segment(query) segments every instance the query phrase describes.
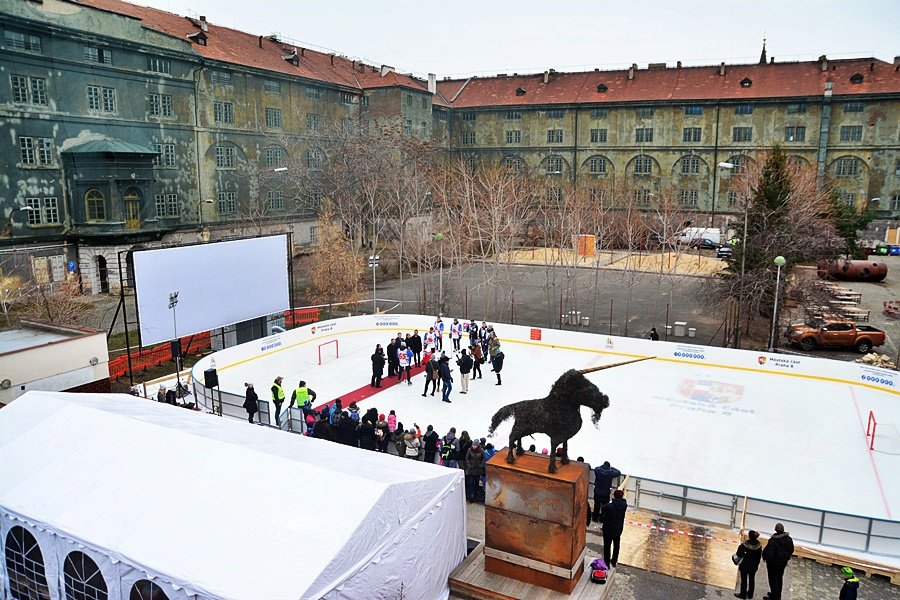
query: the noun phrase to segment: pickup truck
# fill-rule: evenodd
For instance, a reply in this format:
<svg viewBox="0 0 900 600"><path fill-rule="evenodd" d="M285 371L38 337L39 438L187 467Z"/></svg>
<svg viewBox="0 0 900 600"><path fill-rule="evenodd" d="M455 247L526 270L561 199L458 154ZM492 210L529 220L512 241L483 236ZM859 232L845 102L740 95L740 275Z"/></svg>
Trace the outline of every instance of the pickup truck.
<svg viewBox="0 0 900 600"><path fill-rule="evenodd" d="M864 354L870 352L873 347L882 345L885 341L885 332L868 325L862 325L849 321L831 321L813 320L805 324L790 325L787 331L787 337L791 344L798 346L806 351L811 351L820 346L827 347L850 347L855 348L857 352Z"/></svg>

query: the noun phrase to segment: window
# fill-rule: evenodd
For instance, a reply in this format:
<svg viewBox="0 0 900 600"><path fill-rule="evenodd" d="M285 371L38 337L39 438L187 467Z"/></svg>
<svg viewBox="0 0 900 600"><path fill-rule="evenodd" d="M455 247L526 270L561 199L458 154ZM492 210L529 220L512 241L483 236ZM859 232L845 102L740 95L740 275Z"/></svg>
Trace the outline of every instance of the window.
<svg viewBox="0 0 900 600"><path fill-rule="evenodd" d="M44 198L26 198L26 205L32 209L28 211L28 225L46 225L59 224L58 198L54 197L46 197Z"/></svg>
<svg viewBox="0 0 900 600"><path fill-rule="evenodd" d="M90 222L106 221L105 198L101 191L97 189L90 189L85 194L85 202L86 218Z"/></svg>
<svg viewBox="0 0 900 600"><path fill-rule="evenodd" d="M51 138L41 137L34 137L20 136L19 139L21 163L24 165L51 165L52 161L52 142Z"/></svg>
<svg viewBox="0 0 900 600"><path fill-rule="evenodd" d="M265 108L265 123L267 128L274 129L280 129L282 126L282 114L280 109L272 108Z"/></svg>
<svg viewBox="0 0 900 600"><path fill-rule="evenodd" d="M175 144L165 143L167 144L155 144L156 149L159 154L153 158L153 165L168 168L175 168Z"/></svg>
<svg viewBox="0 0 900 600"><path fill-rule="evenodd" d="M235 168L235 155L236 157L235 147L231 146L224 146L220 145L215 148L216 158L216 169Z"/></svg>
<svg viewBox="0 0 900 600"><path fill-rule="evenodd" d="M518 96L520 97L523 96L527 93L526 89L522 87L518 87L515 92L517 97Z"/></svg>
<svg viewBox="0 0 900 600"><path fill-rule="evenodd" d="M142 579L134 583L130 591L128 600L168 600L168 597L160 586L146 579Z"/></svg>
<svg viewBox="0 0 900 600"><path fill-rule="evenodd" d="M230 124L234 122L234 114L233 103L229 102L214 101L213 105L214 111L214 123L225 123Z"/></svg>
<svg viewBox="0 0 900 600"><path fill-rule="evenodd" d="M563 129L553 129L547 131L547 143L563 143Z"/></svg>
<svg viewBox="0 0 900 600"><path fill-rule="evenodd" d="M549 119L562 119L565 113L564 109L551 109L546 111L546 117Z"/></svg>
<svg viewBox="0 0 900 600"><path fill-rule="evenodd" d="M423 120L420 124L421 137L423 137L423 138L428 136L428 130L427 123Z"/></svg>
<svg viewBox="0 0 900 600"><path fill-rule="evenodd" d="M701 116L703 113L703 107L698 105L690 105L684 107L684 114L687 116Z"/></svg>
<svg viewBox="0 0 900 600"><path fill-rule="evenodd" d="M427 110L428 106L428 98L424 96L421 99L421 108Z"/></svg>
<svg viewBox="0 0 900 600"><path fill-rule="evenodd" d="M320 208L322 203L323 197L323 193L318 190L313 189L306 191L305 196L306 207L315 210Z"/></svg>
<svg viewBox="0 0 900 600"><path fill-rule="evenodd" d="M589 159L589 172L592 174L603 174L607 173L607 162L606 158L602 157L593 157Z"/></svg>
<svg viewBox="0 0 900 600"><path fill-rule="evenodd" d="M857 197L856 193L848 192L845 190L841 190L838 195L839 202L851 207L855 206Z"/></svg>
<svg viewBox="0 0 900 600"><path fill-rule="evenodd" d="M318 233L321 226L310 226L310 243L314 244L318 244Z"/></svg>
<svg viewBox="0 0 900 600"><path fill-rule="evenodd" d="M591 118L608 118L608 109L600 108L591 109Z"/></svg>
<svg viewBox="0 0 900 600"><path fill-rule="evenodd" d="M307 131L314 132L319 132L321 127L321 119L320 115L316 114L309 113L306 117L306 127Z"/></svg>
<svg viewBox="0 0 900 600"><path fill-rule="evenodd" d="M324 157L323 153L319 150L315 149L311 149L307 151L307 166L309 169L316 170L320 169L324 161Z"/></svg>
<svg viewBox="0 0 900 600"><path fill-rule="evenodd" d="M404 131L404 135L409 136L413 135L412 134L412 121L411 119L407 119L405 120ZM472 133L472 138L474 141L474 133Z"/></svg>
<svg viewBox="0 0 900 600"><path fill-rule="evenodd" d="M859 172L859 160L855 158L843 158L838 160L837 171L837 176L845 177L856 176Z"/></svg>
<svg viewBox="0 0 900 600"><path fill-rule="evenodd" d="M681 204L687 207L696 207L698 204L698 190L684 190L684 189L679 192Z"/></svg>
<svg viewBox="0 0 900 600"><path fill-rule="evenodd" d="M734 142L748 142L752 141L752 127L733 127L732 138Z"/></svg>
<svg viewBox="0 0 900 600"><path fill-rule="evenodd" d="M848 113L852 113L863 112L864 106L862 102L855 101L844 103L843 108L843 112Z"/></svg>
<svg viewBox="0 0 900 600"><path fill-rule="evenodd" d="M350 93L344 92L340 92L340 102L344 104L354 104L354 95ZM410 101L412 98L412 96L409 96Z"/></svg>
<svg viewBox="0 0 900 600"><path fill-rule="evenodd" d="M266 93L281 94L281 82L277 81L267 80L264 83L264 92Z"/></svg>
<svg viewBox="0 0 900 600"><path fill-rule="evenodd" d="M280 190L275 190L267 192L267 205L270 210L284 210L284 192Z"/></svg>
<svg viewBox="0 0 900 600"><path fill-rule="evenodd" d="M476 158L471 156L464 159L464 166L465 172L469 173L473 177L477 175L478 169L478 162Z"/></svg>
<svg viewBox="0 0 900 600"><path fill-rule="evenodd" d="M651 157L647 156L639 156L634 159L634 171L635 175L647 175L652 174L653 166L653 161Z"/></svg>
<svg viewBox="0 0 900 600"><path fill-rule="evenodd" d="M172 117L173 113L172 108L172 96L165 94L150 94L148 111L151 116L162 117Z"/></svg>
<svg viewBox="0 0 900 600"><path fill-rule="evenodd" d="M155 194L155 202L157 218L178 217L179 213L178 199L177 194L171 193L166 194Z"/></svg>
<svg viewBox="0 0 900 600"><path fill-rule="evenodd" d="M654 116L654 108L650 107L640 107L635 109L636 116L640 118L648 118Z"/></svg>
<svg viewBox="0 0 900 600"><path fill-rule="evenodd" d="M45 570L44 561L40 547L34 536L23 527L18 525L10 528L5 540L5 559L7 571L9 578L9 590L11 597L26 600L50 600L50 595Z"/></svg>
<svg viewBox="0 0 900 600"><path fill-rule="evenodd" d="M507 110L505 119L510 120L518 120L522 119L522 110Z"/></svg>
<svg viewBox="0 0 900 600"><path fill-rule="evenodd" d="M310 87L306 87L304 91L306 99L313 100L319 100L321 97L321 90L318 88Z"/></svg>
<svg viewBox="0 0 900 600"><path fill-rule="evenodd" d="M642 205L649 205L651 193L649 189L642 188L634 190L634 199L637 204Z"/></svg>
<svg viewBox="0 0 900 600"><path fill-rule="evenodd" d="M900 159L895 160L895 176L896 176L900 177Z"/></svg>
<svg viewBox="0 0 900 600"><path fill-rule="evenodd" d="M900 210L900 194L896 194L891 196L890 205L890 210L895 211Z"/></svg>
<svg viewBox="0 0 900 600"><path fill-rule="evenodd" d="M840 141L844 142L851 141L861 141L862 137L862 126L842 126L840 129Z"/></svg>
<svg viewBox="0 0 900 600"><path fill-rule="evenodd" d="M412 94L405 94L407 107L412 107L413 105L413 98Z"/></svg>
<svg viewBox="0 0 900 600"><path fill-rule="evenodd" d="M439 110L441 111L435 111L440 122L445 122L447 121L448 117L447 111Z"/></svg>
<svg viewBox="0 0 900 600"><path fill-rule="evenodd" d="M681 159L681 175L695 175L700 173L700 158L696 156L688 156Z"/></svg>
<svg viewBox="0 0 900 600"><path fill-rule="evenodd" d="M746 115L753 114L753 105L749 104L743 104L735 106L735 114Z"/></svg>
<svg viewBox="0 0 900 600"><path fill-rule="evenodd" d="M563 162L561 157L552 156L546 159L546 174L561 174L563 169Z"/></svg>
<svg viewBox="0 0 900 600"><path fill-rule="evenodd" d="M36 105L47 105L46 79L43 78L12 75L11 78L13 103L24 103Z"/></svg>
<svg viewBox="0 0 900 600"><path fill-rule="evenodd" d="M217 196L218 204L218 211L220 215L227 215L236 213L236 192L232 191L228 191L224 192L218 192Z"/></svg>
<svg viewBox="0 0 900 600"><path fill-rule="evenodd" d="M787 142L805 142L806 126L790 126L785 128L785 135L784 140Z"/></svg>
<svg viewBox="0 0 900 600"><path fill-rule="evenodd" d="M462 132L461 136L461 140L462 144L472 145L476 143L476 132Z"/></svg>
<svg viewBox="0 0 900 600"><path fill-rule="evenodd" d="M547 198L548 202L554 203L558 203L562 201L563 197L563 192L561 188L557 187L551 187L547 189Z"/></svg>
<svg viewBox="0 0 900 600"><path fill-rule="evenodd" d="M218 71L213 71L211 74L211 79L213 84L224 85L231 85L233 81L232 78L232 74L228 72Z"/></svg>
<svg viewBox="0 0 900 600"><path fill-rule="evenodd" d="M283 148L276 146L265 148L265 165L270 168L279 168L283 166L284 152Z"/></svg>
<svg viewBox="0 0 900 600"><path fill-rule="evenodd" d="M90 110L106 112L116 112L116 90L112 88L96 86L88 86L88 107Z"/></svg>
<svg viewBox="0 0 900 600"><path fill-rule="evenodd" d="M521 158L517 157L506 157L504 161L504 166L508 169L514 172L520 172L523 166L523 162Z"/></svg>
<svg viewBox="0 0 900 600"><path fill-rule="evenodd" d="M83 53L85 62L99 64L112 64L112 54L110 50L96 47L86 46Z"/></svg>
<svg viewBox="0 0 900 600"><path fill-rule="evenodd" d="M589 200L592 202L597 202L599 203L603 201L605 197L605 189L594 187L590 187L589 190Z"/></svg>
<svg viewBox="0 0 900 600"><path fill-rule="evenodd" d="M786 110L787 114L806 114L808 107L804 104L788 104Z"/></svg>
<svg viewBox="0 0 900 600"><path fill-rule="evenodd" d="M702 129L699 127L685 127L683 130L683 142L701 142Z"/></svg>
<svg viewBox="0 0 900 600"><path fill-rule="evenodd" d="M635 128L635 141L640 143L641 142L653 142L653 128Z"/></svg>
<svg viewBox="0 0 900 600"><path fill-rule="evenodd" d="M147 71L152 72L166 74L171 74L171 62L168 60L155 57L148 57L147 66Z"/></svg>
<svg viewBox="0 0 900 600"><path fill-rule="evenodd" d="M506 144L517 144L521 143L521 130L509 130L505 132L506 134Z"/></svg>
<svg viewBox="0 0 900 600"><path fill-rule="evenodd" d="M727 192L727 206L730 208L737 206L738 197L738 193L732 190Z"/></svg>
<svg viewBox="0 0 900 600"><path fill-rule="evenodd" d="M4 33L5 44L6 48L38 54L42 54L41 38L35 35L15 31L7 30Z"/></svg>
<svg viewBox="0 0 900 600"><path fill-rule="evenodd" d="M590 129L590 141L593 143L607 143L607 129Z"/></svg>
<svg viewBox="0 0 900 600"><path fill-rule="evenodd" d="M462 112L462 121L475 121L477 113L472 111Z"/></svg>

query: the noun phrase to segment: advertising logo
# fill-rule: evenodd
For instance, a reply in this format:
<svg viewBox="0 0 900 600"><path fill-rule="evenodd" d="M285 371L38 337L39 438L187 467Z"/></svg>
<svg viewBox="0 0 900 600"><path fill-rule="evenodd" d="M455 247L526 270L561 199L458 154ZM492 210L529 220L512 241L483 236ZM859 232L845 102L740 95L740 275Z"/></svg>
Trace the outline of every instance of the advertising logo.
<svg viewBox="0 0 900 600"><path fill-rule="evenodd" d="M386 320L380 319L375 321L375 327L390 327L392 328L400 326L399 321L395 320L397 319L391 320Z"/></svg>
<svg viewBox="0 0 900 600"><path fill-rule="evenodd" d="M760 365L765 365L767 360L767 357L763 356L759 356L757 360Z"/></svg>
<svg viewBox="0 0 900 600"><path fill-rule="evenodd" d="M311 334L313 334L313 336L316 332L316 326L312 326L310 330L311 330Z"/></svg>

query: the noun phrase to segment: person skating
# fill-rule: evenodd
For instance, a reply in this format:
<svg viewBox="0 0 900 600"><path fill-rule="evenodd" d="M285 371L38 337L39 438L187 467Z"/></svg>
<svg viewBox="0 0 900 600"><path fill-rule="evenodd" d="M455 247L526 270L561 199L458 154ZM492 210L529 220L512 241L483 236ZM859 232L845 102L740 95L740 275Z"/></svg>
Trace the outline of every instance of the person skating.
<svg viewBox="0 0 900 600"><path fill-rule="evenodd" d="M470 373L473 367L473 361L472 357L468 355L465 349L462 349L460 358L456 362L459 367L459 369L461 380L461 394L467 394L470 375Z"/></svg>
<svg viewBox="0 0 900 600"><path fill-rule="evenodd" d="M459 453L459 439L456 438L456 427L451 427L448 433L442 439L441 456L443 465L452 468L456 468L458 462L457 458Z"/></svg>
<svg viewBox="0 0 900 600"><path fill-rule="evenodd" d="M858 590L860 582L854 573L852 568L846 566L841 569L841 573L844 579L843 585L840 591L838 600L857 600L858 596Z"/></svg>
<svg viewBox="0 0 900 600"><path fill-rule="evenodd" d="M371 357L372 365L372 375L370 387L380 388L385 364L386 363L384 352L380 344L377 344L374 352Z"/></svg>
<svg viewBox="0 0 900 600"><path fill-rule="evenodd" d="M397 379L398 383L402 383L403 374L405 372L408 385L412 385L411 380L411 363L413 359L413 354L412 350L408 348L406 342L401 342L400 346L397 352L398 367L397 374Z"/></svg>
<svg viewBox="0 0 900 600"><path fill-rule="evenodd" d="M599 522L601 509L610 501L610 496L613 480L621 475L620 471L610 465L609 461L605 461L601 466L594 468L594 507L592 517L592 521Z"/></svg>
<svg viewBox="0 0 900 600"><path fill-rule="evenodd" d="M620 539L623 532L625 516L627 509L627 504L622 490L616 489L613 495L613 500L604 506L601 512L603 543L603 554L604 560L610 567L615 568L617 564L619 551Z"/></svg>
<svg viewBox="0 0 900 600"><path fill-rule="evenodd" d="M254 422L254 416L258 411L259 407L258 402L258 396L252 383L245 383L246 392L245 393L245 399L243 407L248 413L248 419L251 424Z"/></svg>
<svg viewBox="0 0 900 600"><path fill-rule="evenodd" d="M449 357L445 355L442 355L439 361L439 373L442 384L442 401L445 402L450 403L449 395L452 389L452 380L451 370L449 366Z"/></svg>
<svg viewBox="0 0 900 600"><path fill-rule="evenodd" d="M433 326L435 337L435 346L437 350L443 350L443 345L442 345L444 329L445 329L444 323L442 321L440 316L437 316L435 322Z"/></svg>
<svg viewBox="0 0 900 600"><path fill-rule="evenodd" d="M479 379L483 378L482 375L481 366L484 362L483 352L480 344L476 342L471 347L470 351L473 361L472 379Z"/></svg>
<svg viewBox="0 0 900 600"><path fill-rule="evenodd" d="M425 384L422 396L425 397L428 391L429 383L431 386L431 396L434 396L437 387L437 383L439 376L439 363L437 357L433 353L425 368Z"/></svg>
<svg viewBox="0 0 900 600"><path fill-rule="evenodd" d="M283 378L282 376L277 376L274 380L274 382L271 388L272 399L275 407L275 415L276 423L280 428L280 417L283 404L285 400L285 393L282 386Z"/></svg>
<svg viewBox="0 0 900 600"><path fill-rule="evenodd" d="M467 501L470 503L476 502L480 500L480 487L481 477L485 472L484 459L484 453L479 439L473 439L466 455L465 480L465 488Z"/></svg>
<svg viewBox="0 0 900 600"><path fill-rule="evenodd" d="M416 367L421 367L421 356L423 348L423 343L422 338L419 334L418 330L416 329L408 341L408 346L413 351L414 363Z"/></svg>
<svg viewBox="0 0 900 600"><path fill-rule="evenodd" d="M489 343L491 330L487 324L487 323L483 321L479 329L479 342L482 348L482 352L483 356L487 357L488 353L488 345Z"/></svg>
<svg viewBox="0 0 900 600"><path fill-rule="evenodd" d="M498 350L498 351L492 360L493 364L493 371L495 372L497 379L496 385L502 385L501 375L501 371L503 367L505 356L503 352Z"/></svg>
<svg viewBox="0 0 900 600"><path fill-rule="evenodd" d="M433 327L431 327L428 332L426 332L423 338L423 345L424 351L426 355L433 355L435 351L436 345L436 338Z"/></svg>
<svg viewBox="0 0 900 600"><path fill-rule="evenodd" d="M453 345L453 350L457 353L460 349L460 342L462 334L462 326L457 319L454 319L450 327L450 335Z"/></svg>
<svg viewBox="0 0 900 600"><path fill-rule="evenodd" d="M770 592L765 596L763 600L782 600L783 574L794 551L793 539L784 530L784 526L779 522L775 526L775 532L768 541L762 553L762 558L766 562L767 574Z"/></svg>
<svg viewBox="0 0 900 600"><path fill-rule="evenodd" d="M432 425L428 425L426 432L422 437L424 454L424 462L433 464L435 462L435 458L437 451L437 442L440 437L434 430Z"/></svg>
<svg viewBox="0 0 900 600"><path fill-rule="evenodd" d="M755 575L758 569L762 555L762 547L758 540L759 533L752 530L748 532L748 538L738 546L736 553L740 561L738 568L740 575L740 591L734 594L736 598L747 599L752 599L755 589Z"/></svg>

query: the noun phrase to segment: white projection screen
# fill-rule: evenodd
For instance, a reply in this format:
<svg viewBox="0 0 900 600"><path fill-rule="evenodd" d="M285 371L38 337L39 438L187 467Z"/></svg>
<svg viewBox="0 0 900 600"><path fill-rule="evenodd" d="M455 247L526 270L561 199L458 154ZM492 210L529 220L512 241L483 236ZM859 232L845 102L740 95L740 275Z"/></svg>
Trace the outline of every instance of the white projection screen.
<svg viewBox="0 0 900 600"><path fill-rule="evenodd" d="M168 248L136 251L133 255L134 274L141 344L146 345L176 339L173 310L169 308L169 294L178 291L178 300L176 308L177 336L182 337L239 322L284 311L290 307L286 234L256 238Z"/></svg>

